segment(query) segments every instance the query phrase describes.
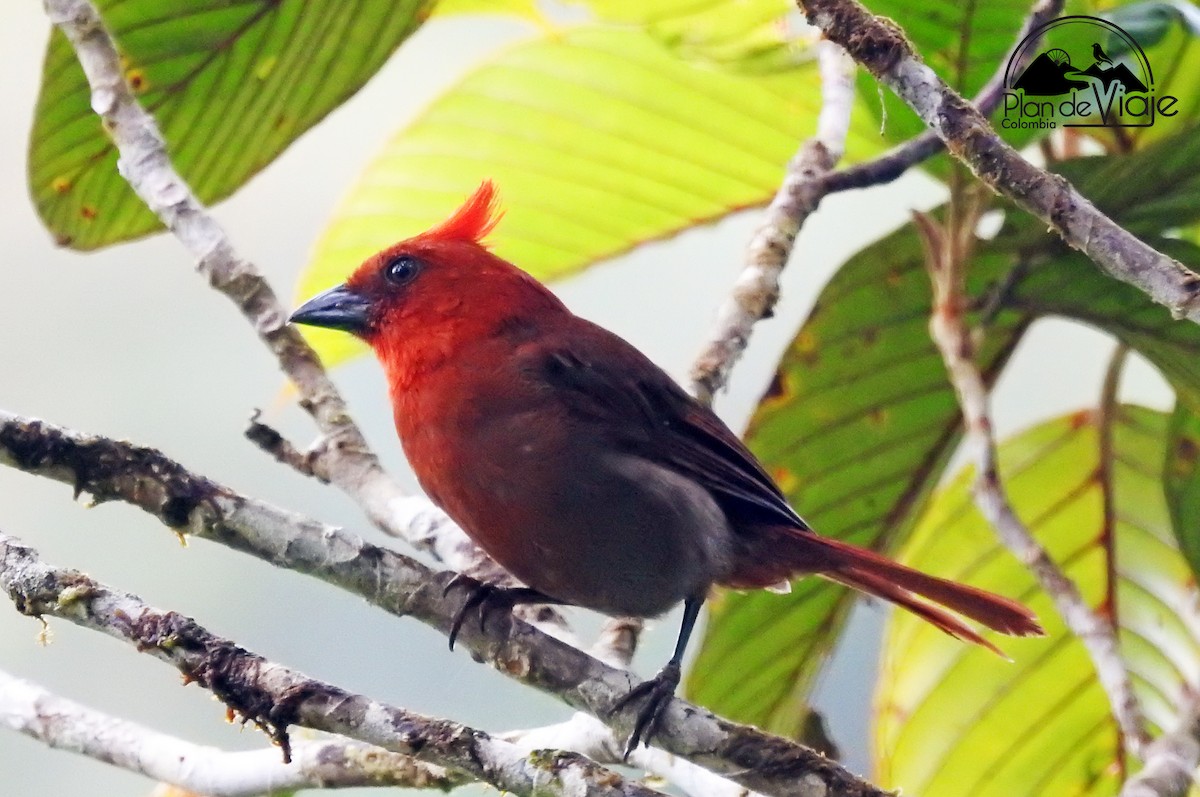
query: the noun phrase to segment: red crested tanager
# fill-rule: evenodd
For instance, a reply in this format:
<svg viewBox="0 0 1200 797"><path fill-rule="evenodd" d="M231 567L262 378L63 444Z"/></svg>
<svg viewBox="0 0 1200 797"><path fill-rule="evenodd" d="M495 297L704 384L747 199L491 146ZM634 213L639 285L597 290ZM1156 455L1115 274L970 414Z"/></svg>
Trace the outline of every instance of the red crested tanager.
<svg viewBox="0 0 1200 797"><path fill-rule="evenodd" d="M498 221L494 187L486 181L446 222L369 257L345 283L311 299L291 316L293 322L348 331L369 343L386 372L396 427L405 453L424 491L490 555L528 588L476 587L455 618L450 645L467 611L522 602L577 605L615 616L655 617L684 602L683 622L673 657L655 678L634 689L618 706L643 701L627 750L650 738L679 681L681 660L700 608L714 585L743 589L786 586L797 575L814 574L900 605L952 636L998 650L957 615L1010 635L1042 634L1033 612L1012 600L913 570L871 551L816 534L796 512L755 457L716 415L681 389L667 374L622 338L574 314L540 282L489 251L482 241Z"/></svg>

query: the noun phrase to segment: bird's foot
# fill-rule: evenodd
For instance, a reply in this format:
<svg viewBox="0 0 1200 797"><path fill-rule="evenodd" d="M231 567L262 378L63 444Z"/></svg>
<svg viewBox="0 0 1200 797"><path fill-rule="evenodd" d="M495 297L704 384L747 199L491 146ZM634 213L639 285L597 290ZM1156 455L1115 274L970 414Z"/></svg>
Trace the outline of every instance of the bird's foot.
<svg viewBox="0 0 1200 797"><path fill-rule="evenodd" d="M681 678L680 665L670 661L655 677L638 685L618 701L608 714L615 714L635 702L644 701L638 713L634 727L625 747L623 755L624 761L642 743L649 744L650 740L657 734L664 710L674 696Z"/></svg>
<svg viewBox="0 0 1200 797"><path fill-rule="evenodd" d="M467 597L453 617L449 635L449 646L452 651L459 633L468 616L474 609L478 614L480 631L484 633L487 629L488 616L495 612L502 612L507 616L518 604L561 604L562 602L531 588L523 587L505 587L479 581L469 576L459 573L450 580L443 590L443 596L447 595L454 589L461 586L468 592Z"/></svg>

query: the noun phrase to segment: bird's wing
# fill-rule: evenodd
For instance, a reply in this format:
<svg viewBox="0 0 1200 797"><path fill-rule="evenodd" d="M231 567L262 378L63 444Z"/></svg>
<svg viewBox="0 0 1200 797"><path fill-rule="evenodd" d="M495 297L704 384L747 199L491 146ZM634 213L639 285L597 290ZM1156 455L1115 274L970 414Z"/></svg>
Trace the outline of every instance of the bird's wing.
<svg viewBox="0 0 1200 797"><path fill-rule="evenodd" d="M695 480L709 490L727 516L746 522L778 524L803 530L810 528L788 503L783 493L737 436L711 411L682 390L665 372L625 341L606 330L579 319L572 319L577 325L562 345L531 348L525 372L553 389L562 398L564 410L628 452L666 466Z"/></svg>

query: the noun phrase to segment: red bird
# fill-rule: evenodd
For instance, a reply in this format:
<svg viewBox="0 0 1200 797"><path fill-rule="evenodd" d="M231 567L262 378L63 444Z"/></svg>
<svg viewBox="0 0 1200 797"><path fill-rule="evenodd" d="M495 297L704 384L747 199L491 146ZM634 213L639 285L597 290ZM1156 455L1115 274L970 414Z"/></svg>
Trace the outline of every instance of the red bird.
<svg viewBox="0 0 1200 797"><path fill-rule="evenodd" d="M399 438L422 487L488 554L529 587L511 590L480 584L454 619L450 647L466 612L485 601L508 608L519 602L579 605L614 616L655 617L683 601L684 616L674 655L656 677L634 689L616 708L645 697L626 751L650 738L680 679L681 660L700 608L714 584L743 589L785 585L796 575L815 574L900 605L955 637L998 650L947 609L1008 635L1042 634L1033 612L1015 601L913 570L870 551L814 533L753 455L717 416L682 390L668 375L622 338L575 315L541 283L490 252L481 242L499 221L493 184L486 181L446 222L366 259L346 283L317 296L295 311L290 321L348 331L369 342L386 371Z"/></svg>

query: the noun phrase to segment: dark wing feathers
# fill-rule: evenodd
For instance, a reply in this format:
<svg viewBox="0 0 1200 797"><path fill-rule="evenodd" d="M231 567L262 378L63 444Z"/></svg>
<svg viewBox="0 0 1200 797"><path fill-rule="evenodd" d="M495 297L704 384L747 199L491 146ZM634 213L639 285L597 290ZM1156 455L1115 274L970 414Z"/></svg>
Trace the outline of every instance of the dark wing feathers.
<svg viewBox="0 0 1200 797"><path fill-rule="evenodd" d="M617 441L628 452L669 467L708 488L736 527L744 523L773 523L803 530L810 528L790 506L780 489L735 434L710 410L683 391L666 373L626 342L597 326L572 318L586 327L573 329L569 345L549 350L539 347L531 369L532 375L573 398L565 403L571 413L593 424L604 425L606 437Z"/></svg>

